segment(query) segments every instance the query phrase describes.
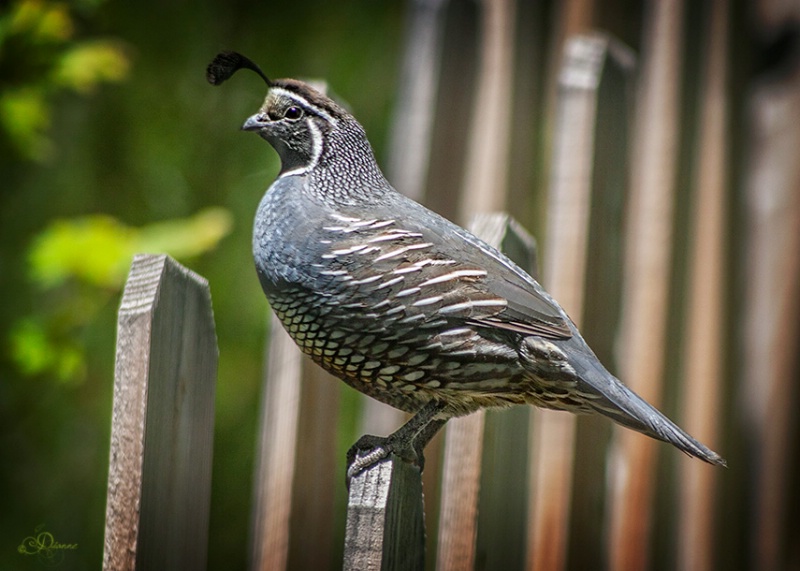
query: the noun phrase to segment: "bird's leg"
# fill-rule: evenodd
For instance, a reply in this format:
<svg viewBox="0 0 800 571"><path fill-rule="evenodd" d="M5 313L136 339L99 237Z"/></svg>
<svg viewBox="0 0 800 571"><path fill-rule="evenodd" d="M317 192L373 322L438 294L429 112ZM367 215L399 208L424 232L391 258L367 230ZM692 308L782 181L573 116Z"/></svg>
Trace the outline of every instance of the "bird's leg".
<svg viewBox="0 0 800 571"><path fill-rule="evenodd" d="M411 463L417 464L422 471L424 464L423 449L438 431L445 424L447 419L437 418L446 406L442 401L432 400L427 403L407 422L388 437L381 437L370 435L364 435L350 449L347 454L347 479L348 487L351 479L365 469L385 459L392 453Z"/></svg>

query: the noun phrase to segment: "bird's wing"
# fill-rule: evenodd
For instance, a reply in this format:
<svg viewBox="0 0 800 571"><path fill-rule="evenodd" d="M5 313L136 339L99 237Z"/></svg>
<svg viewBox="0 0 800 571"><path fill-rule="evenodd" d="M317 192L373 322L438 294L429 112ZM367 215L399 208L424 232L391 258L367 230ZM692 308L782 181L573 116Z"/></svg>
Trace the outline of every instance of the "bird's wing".
<svg viewBox="0 0 800 571"><path fill-rule="evenodd" d="M325 246L316 275L327 281L319 290L340 291L349 304L358 304L360 309L373 309L377 319L385 312L414 324L414 319L445 319L484 328L492 328L555 339L566 339L572 336L568 317L553 299L529 276L498 251L469 233L429 211L424 227L417 216L380 217L372 218L334 214L323 226L322 239Z"/></svg>
<svg viewBox="0 0 800 571"><path fill-rule="evenodd" d="M453 233L462 244L458 249L465 252L465 256L469 262L479 266L487 272L486 280L481 284L482 288L507 301L505 309L499 313L470 320L477 325L501 328L527 335L535 335L556 339L566 339L573 335L565 312L536 281L504 255L472 234L458 227Z"/></svg>

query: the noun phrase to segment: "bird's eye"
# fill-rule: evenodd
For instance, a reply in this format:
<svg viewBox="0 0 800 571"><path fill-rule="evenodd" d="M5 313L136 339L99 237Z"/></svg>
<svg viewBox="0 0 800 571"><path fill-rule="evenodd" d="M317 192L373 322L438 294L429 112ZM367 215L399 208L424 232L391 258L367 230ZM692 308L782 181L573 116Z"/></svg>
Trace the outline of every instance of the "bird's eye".
<svg viewBox="0 0 800 571"><path fill-rule="evenodd" d="M290 106L292 107L287 108L284 114L284 116L286 119L294 121L300 119L303 115L303 111L300 107L294 106Z"/></svg>

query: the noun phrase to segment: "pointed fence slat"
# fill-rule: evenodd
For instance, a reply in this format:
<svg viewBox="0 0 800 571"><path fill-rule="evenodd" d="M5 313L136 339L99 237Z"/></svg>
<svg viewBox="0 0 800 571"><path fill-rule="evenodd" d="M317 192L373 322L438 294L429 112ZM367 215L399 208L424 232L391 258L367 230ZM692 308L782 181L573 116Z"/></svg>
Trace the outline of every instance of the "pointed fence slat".
<svg viewBox="0 0 800 571"><path fill-rule="evenodd" d="M283 331L278 331L281 326L274 314L266 352L269 360L264 375L251 514L250 565L253 570L272 569L282 564L290 568L312 568L322 570L331 567L335 539L334 494L342 476L337 473L336 440L341 382L308 359ZM326 93L327 84L317 81L314 88ZM314 549L308 549L307 539L310 535L316 539ZM284 436L288 439L282 442L276 439Z"/></svg>
<svg viewBox="0 0 800 571"><path fill-rule="evenodd" d="M336 473L336 427L338 420L338 398L341 382L326 373L303 355L275 318L268 344L269 362L267 366L260 422L252 510L251 569L265 570L281 564L289 567L324 569L330 567L334 548L333 495L343 476ZM315 537L315 549L308 549L308 537Z"/></svg>
<svg viewBox="0 0 800 571"><path fill-rule="evenodd" d="M461 221L471 220L474 215L504 209L507 190L507 165L510 140L513 76L514 15L515 7L513 0L485 0L479 4L481 36L476 96L473 104L459 211ZM442 476L443 485L440 512L437 559L437 568L441 570L473 569L475 560L475 541L477 533L477 512L485 420L485 413L480 411L467 417L451 420L445 428L445 449ZM499 232L497 238L506 233Z"/></svg>
<svg viewBox="0 0 800 571"><path fill-rule="evenodd" d="M424 200L425 184L428 172L440 72L445 10L449 0L411 0L408 4L410 10L404 43L403 65L399 79L397 103L394 112L387 169L387 176L398 191L418 201Z"/></svg>
<svg viewBox="0 0 800 571"><path fill-rule="evenodd" d="M143 569L202 569L206 568L213 440L215 383L217 371L217 348L210 294L206 280L187 270L167 256L137 255L133 262L119 309L103 570L112 571Z"/></svg>
<svg viewBox="0 0 800 571"><path fill-rule="evenodd" d="M439 520L437 563L436 567L438 571L473 570L475 565L475 544L477 532L479 491L486 411L477 411L471 415L449 421L445 434L441 500Z"/></svg>
<svg viewBox="0 0 800 571"><path fill-rule="evenodd" d="M530 430L530 407L513 407L506 410L486 410L483 438L477 530L476 553L479 568L494 569L521 569L524 565L526 539L525 526L528 516L528 471L529 457L526 437ZM507 213L475 215L470 226L474 233L501 251L531 275L537 277L538 262L536 240Z"/></svg>

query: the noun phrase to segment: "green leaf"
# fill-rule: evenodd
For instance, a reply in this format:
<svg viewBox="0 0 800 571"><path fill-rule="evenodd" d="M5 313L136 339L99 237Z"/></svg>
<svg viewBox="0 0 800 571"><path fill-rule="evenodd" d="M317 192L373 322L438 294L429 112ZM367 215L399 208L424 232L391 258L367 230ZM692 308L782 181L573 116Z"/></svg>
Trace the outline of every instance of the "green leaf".
<svg viewBox="0 0 800 571"><path fill-rule="evenodd" d="M57 379L63 383L74 384L82 382L86 377L86 359L84 353L83 347L72 344L68 344L60 346L57 355L57 359L54 368Z"/></svg>
<svg viewBox="0 0 800 571"><path fill-rule="evenodd" d="M32 87L12 90L0 93L0 126L7 134L12 143L23 155L33 159L44 159L51 151L50 143L43 132L49 127L50 119L49 108L43 93L40 89Z"/></svg>
<svg viewBox="0 0 800 571"><path fill-rule="evenodd" d="M76 278L85 283L104 288L117 288L121 286L129 263L134 251L135 232L112 217L100 215L96 215L70 220L58 220L52 223L34 242L29 254L29 265L32 279L44 287L53 287L61 284L69 278Z"/></svg>
<svg viewBox="0 0 800 571"><path fill-rule="evenodd" d="M232 216L226 209L208 208L189 218L164 221L139 228L128 227L111 216L97 215L53 222L34 241L28 254L30 276L41 288L52 289L61 286L58 291L48 293L49 304L42 304L45 314L22 319L13 327L10 340L12 357L21 372L29 376L48 374L63 383L80 383L86 378L86 354L78 332L87 328L114 291L121 289L135 252L167 253L178 259L194 257L213 249L232 227ZM82 287L66 287L71 280L79 282Z"/></svg>
<svg viewBox="0 0 800 571"><path fill-rule="evenodd" d="M65 3L45 2L38 0L23 0L16 3L12 9L10 17L9 34L20 35L29 35L38 43L67 41L72 35L74 30L68 7Z"/></svg>
<svg viewBox="0 0 800 571"><path fill-rule="evenodd" d="M83 347L68 339L61 339L48 329L47 324L35 318L30 317L18 321L12 329L10 335L11 357L20 372L28 376L43 375L48 374L54 376L59 382L73 384L82 382L85 378L86 372L86 362Z"/></svg>
<svg viewBox="0 0 800 571"><path fill-rule="evenodd" d="M96 215L67 220L58 220L52 223L36 238L29 252L29 266L32 279L45 288L55 287L72 278L93 286L115 289L121 288L133 255L138 252L166 253L178 259L184 259L194 257L213 249L232 229L232 216L227 210L220 208L208 208L189 218L164 221L139 228L132 228L109 216Z"/></svg>
<svg viewBox="0 0 800 571"><path fill-rule="evenodd" d="M223 208L208 208L190 218L173 220L152 224L141 228L135 244L136 252L160 253L165 252L178 259L183 259L197 256L214 248L230 231L233 225L231 213Z"/></svg>
<svg viewBox="0 0 800 571"><path fill-rule="evenodd" d="M53 362L54 351L44 327L38 322L31 318L26 318L16 323L10 333L10 343L11 357L21 371L28 376L38 374L49 368Z"/></svg>
<svg viewBox="0 0 800 571"><path fill-rule="evenodd" d="M120 82L128 76L130 66L129 59L120 43L108 40L95 40L80 43L62 54L55 70L54 79L56 83L82 93L88 93L101 82Z"/></svg>

